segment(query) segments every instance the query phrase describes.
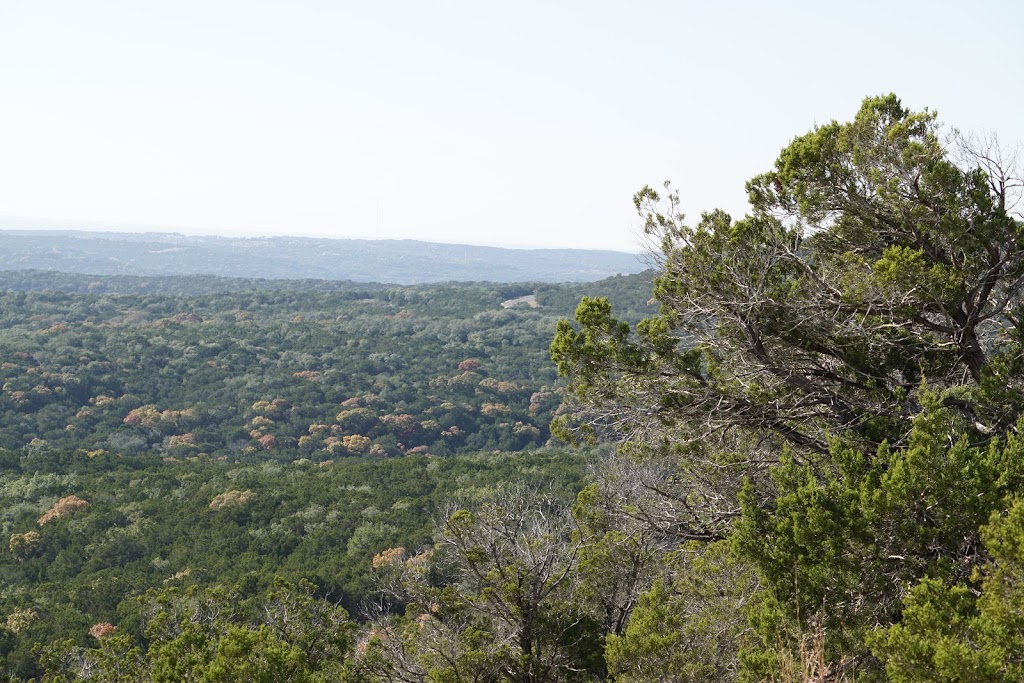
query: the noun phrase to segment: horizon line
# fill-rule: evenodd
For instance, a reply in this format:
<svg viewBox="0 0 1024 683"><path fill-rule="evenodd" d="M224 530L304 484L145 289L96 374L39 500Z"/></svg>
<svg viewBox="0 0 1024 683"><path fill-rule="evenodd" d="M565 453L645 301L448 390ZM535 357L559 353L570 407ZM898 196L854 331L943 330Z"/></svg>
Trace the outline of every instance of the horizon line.
<svg viewBox="0 0 1024 683"><path fill-rule="evenodd" d="M262 229L250 230L239 228L212 228L123 223L59 218L46 218L0 214L0 231L43 232L69 231L74 232L105 232L129 234L152 234L179 235L183 237L215 237L239 239L286 238L318 239L342 241L347 240L378 241L407 241L462 246L534 251L546 250L603 251L641 256L646 252L641 248L634 249L558 246L528 246L519 244L454 241L440 238L388 237L361 235L348 235L342 236L311 232L280 233ZM8 226L7 221L22 222L29 225Z"/></svg>

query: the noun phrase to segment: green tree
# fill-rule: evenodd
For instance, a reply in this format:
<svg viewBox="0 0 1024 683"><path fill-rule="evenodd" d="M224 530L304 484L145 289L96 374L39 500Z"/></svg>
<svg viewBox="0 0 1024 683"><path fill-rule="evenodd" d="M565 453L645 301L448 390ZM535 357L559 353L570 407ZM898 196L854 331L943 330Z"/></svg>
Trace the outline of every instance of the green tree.
<svg viewBox="0 0 1024 683"><path fill-rule="evenodd" d="M659 522L670 521L681 539L732 539L742 560L757 568L763 593L750 617L764 641L744 655L751 675L772 678L820 628L826 669L875 675L880 671L865 642L870 626L898 621L905 587L929 575L944 581L966 581L984 559L978 531L1006 495L1020 489L1015 430L1024 400L1021 316L1024 225L1010 214L1022 185L995 145L960 136L944 139L934 112L911 112L893 95L866 99L851 123L831 122L795 139L782 151L773 169L747 183L752 212L738 221L718 210L703 215L695 228L684 223L677 196L643 188L634 201L661 256L654 292L662 313L631 328L614 317L608 300L582 298L574 324L561 320L550 350L576 404L553 428L565 437L609 437L619 442L622 454L642 463L655 463L642 489L660 496ZM663 608L666 628L679 620Z"/></svg>
<svg viewBox="0 0 1024 683"><path fill-rule="evenodd" d="M586 403L601 405L595 424L610 425L648 444L707 442L728 448L753 433L775 451L783 442L806 456L828 452L827 434L840 431L874 449L883 440L898 444L906 435L909 417L919 410L918 391L924 377L932 388L949 392L948 402L964 412L981 433L1001 433L1014 424L1018 381L1009 368L1019 347L1016 310L1022 275L1022 225L1007 213L1014 184L1012 176L994 177L977 165L957 165L943 146L934 113L910 113L892 96L867 99L852 123L830 123L794 140L779 156L775 169L747 184L754 213L736 222L720 210L703 215L695 229L684 224L674 193L665 198L647 187L634 198L650 235L660 243L662 268L654 287L663 314L638 325L636 338L612 317L607 301L584 298L577 312L580 331L562 321L551 350L562 374L571 376L573 389Z"/></svg>
<svg viewBox="0 0 1024 683"><path fill-rule="evenodd" d="M576 598L591 611L593 618L600 624L602 635L621 635L643 591L649 586L654 575L661 571L665 553L665 535L657 533L646 524L623 512L620 497L607 483L623 481L607 476L581 490L573 510L573 515L579 527L577 534L586 541L580 547Z"/></svg>
<svg viewBox="0 0 1024 683"><path fill-rule="evenodd" d="M982 537L991 556L990 561L972 578L981 580L980 588L972 581L951 584L935 578L926 578L914 587L905 598L901 622L873 634L872 642L876 652L885 662L887 672L894 683L934 683L940 681L969 681L983 683L1018 681L1024 678L1024 613L1020 607L1024 602L1024 503L1016 497L1007 511L993 514L991 521L983 530Z"/></svg>
<svg viewBox="0 0 1024 683"><path fill-rule="evenodd" d="M341 680L351 650L351 625L343 609L315 595L310 583L292 584L278 580L273 588L244 600L240 592L217 588L205 590L173 588L150 592L136 608L146 617L144 650L130 635L117 633L112 625L95 634L100 646L85 649L70 641L53 644L44 650L42 660L48 681L101 680L164 683L188 681L211 683L222 681L312 681Z"/></svg>
<svg viewBox="0 0 1024 683"><path fill-rule="evenodd" d="M735 681L739 671L738 651L752 637L743 610L758 586L756 576L746 564L738 559L727 541L704 545L690 544L674 558L674 566L663 567L670 580L659 579L641 596L624 633L609 635L606 654L610 673L621 683L638 683L655 680L676 683L718 682Z"/></svg>
<svg viewBox="0 0 1024 683"><path fill-rule="evenodd" d="M383 680L470 681L509 681L513 683L532 683L587 680L602 668L597 625L572 597L581 539L568 506L539 491L507 487L474 507L449 506L439 527L440 542L431 554L406 557L399 548L380 555L376 562L392 580L392 593L408 604L408 620L382 619L374 625L379 674Z"/></svg>

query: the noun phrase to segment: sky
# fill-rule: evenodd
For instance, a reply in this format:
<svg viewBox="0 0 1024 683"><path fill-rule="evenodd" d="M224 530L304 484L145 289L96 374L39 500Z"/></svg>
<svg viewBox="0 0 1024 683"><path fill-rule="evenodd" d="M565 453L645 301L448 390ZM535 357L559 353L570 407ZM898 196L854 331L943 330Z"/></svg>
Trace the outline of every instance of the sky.
<svg viewBox="0 0 1024 683"><path fill-rule="evenodd" d="M912 109L934 109L949 127L996 134L1009 147L1024 140L1024 99L1019 72L1024 61L1024 3L1005 1L720 2L480 1L387 2L222 0L128 1L0 0L0 217L0 229L43 218L82 228L154 229L203 234L400 238L504 246L641 250L639 223L630 198L641 187L671 180L691 221L715 207L740 216L747 210L744 181L770 168L781 147L815 125L852 117L865 96L894 92Z"/></svg>

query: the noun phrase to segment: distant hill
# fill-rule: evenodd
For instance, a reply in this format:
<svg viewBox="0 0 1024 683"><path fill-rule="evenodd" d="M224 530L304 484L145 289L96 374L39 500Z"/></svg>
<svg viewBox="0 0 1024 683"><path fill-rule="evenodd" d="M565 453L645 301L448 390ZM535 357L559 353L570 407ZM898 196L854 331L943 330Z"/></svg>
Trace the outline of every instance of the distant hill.
<svg viewBox="0 0 1024 683"><path fill-rule="evenodd" d="M588 282L620 274L641 272L646 266L637 255L617 251L574 249L511 249L402 240L332 239L288 237L239 238L215 236L189 236L173 233L128 233L61 230L0 230L0 270L39 270L89 274L153 276L201 274L245 278L342 280L407 284L456 281L469 282Z"/></svg>

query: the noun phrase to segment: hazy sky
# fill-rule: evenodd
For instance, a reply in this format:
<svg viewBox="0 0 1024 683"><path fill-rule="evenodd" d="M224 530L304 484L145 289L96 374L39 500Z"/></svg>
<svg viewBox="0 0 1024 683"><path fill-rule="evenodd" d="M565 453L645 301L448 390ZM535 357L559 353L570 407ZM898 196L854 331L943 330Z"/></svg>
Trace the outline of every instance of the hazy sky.
<svg viewBox="0 0 1024 683"><path fill-rule="evenodd" d="M942 121L966 130L995 131L1006 144L1023 140L1024 4L1017 2L785 2L530 2L356 2L0 0L0 215L170 227L189 232L413 238L510 246L560 246L637 249L637 221L630 198L642 186L672 179L691 218L717 206L738 214L745 212L744 180L770 167L781 146L816 123L852 117L863 96L895 91L909 107L938 109Z"/></svg>

